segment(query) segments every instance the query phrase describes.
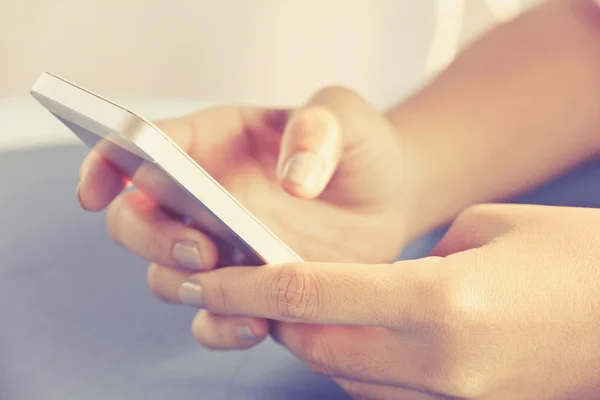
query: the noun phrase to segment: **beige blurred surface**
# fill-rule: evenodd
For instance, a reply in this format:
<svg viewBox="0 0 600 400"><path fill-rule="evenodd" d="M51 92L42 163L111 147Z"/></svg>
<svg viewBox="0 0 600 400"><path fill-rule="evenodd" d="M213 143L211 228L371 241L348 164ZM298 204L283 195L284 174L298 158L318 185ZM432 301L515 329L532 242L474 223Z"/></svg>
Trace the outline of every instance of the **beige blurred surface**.
<svg viewBox="0 0 600 400"><path fill-rule="evenodd" d="M319 87L330 84L341 84L353 87L378 106L387 105L418 86L431 45L436 15L440 9L464 9L464 18L460 17L463 40L468 40L490 25L495 12L505 13L534 4L541 0L303 0L0 0L0 97L21 96L41 71L50 70L110 95L127 95L261 103L298 103ZM457 19L457 14L452 12L442 18Z"/></svg>
<svg viewBox="0 0 600 400"><path fill-rule="evenodd" d="M364 0L218 0L146 0L24 0L14 1L2 0L0 4L0 55L0 92L4 97L22 95L41 71L50 70L111 96L128 95L224 101L293 104L303 101L314 90L326 84L343 84L355 88L379 106L389 103L418 83L430 40L434 1Z"/></svg>
<svg viewBox="0 0 600 400"><path fill-rule="evenodd" d="M71 136L28 96L29 87L42 71L51 71L155 118L186 112L204 103L246 103L283 106L301 104L314 91L326 85L339 84L355 89L377 107L385 107L403 98L420 86L426 75L425 67L430 54L439 6L464 2L464 17L461 21L461 40L468 40L494 21L483 0L211 0L0 0L0 149L72 140Z"/></svg>

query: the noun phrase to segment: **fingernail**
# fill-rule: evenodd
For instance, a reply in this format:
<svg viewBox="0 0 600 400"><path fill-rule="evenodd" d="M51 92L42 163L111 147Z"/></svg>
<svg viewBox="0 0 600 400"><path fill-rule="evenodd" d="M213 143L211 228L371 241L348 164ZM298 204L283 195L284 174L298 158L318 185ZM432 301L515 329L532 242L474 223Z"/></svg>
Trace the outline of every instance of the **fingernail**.
<svg viewBox="0 0 600 400"><path fill-rule="evenodd" d="M282 178L298 185L307 186L312 186L322 178L325 166L323 158L317 154L309 152L297 152L286 163L282 171Z"/></svg>
<svg viewBox="0 0 600 400"><path fill-rule="evenodd" d="M188 269L199 270L203 268L197 244L191 240L187 240L175 244L173 251L173 256L181 266Z"/></svg>
<svg viewBox="0 0 600 400"><path fill-rule="evenodd" d="M204 308L204 302L202 296L202 288L198 283L189 281L182 284L178 292L179 297L181 304L187 305L198 308Z"/></svg>
<svg viewBox="0 0 600 400"><path fill-rule="evenodd" d="M241 339L245 341L252 341L256 340L257 336L253 333L249 325L247 324L243 324L237 327L237 336Z"/></svg>

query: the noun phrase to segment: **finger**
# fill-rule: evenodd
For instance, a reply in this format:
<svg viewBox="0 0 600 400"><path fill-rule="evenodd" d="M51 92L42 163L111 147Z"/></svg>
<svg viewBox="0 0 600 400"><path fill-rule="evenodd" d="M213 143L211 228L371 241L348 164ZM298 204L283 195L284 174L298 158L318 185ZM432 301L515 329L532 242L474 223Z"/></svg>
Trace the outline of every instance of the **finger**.
<svg viewBox="0 0 600 400"><path fill-rule="evenodd" d="M186 116L156 122L155 125L166 134L186 153L194 152L193 157L210 173L217 177L231 157L237 157L242 146L232 146L232 138L242 132L242 121L239 110L233 107L222 107L205 110ZM95 211L104 209L123 189L128 182L124 175L132 171L121 171L102 156L114 145L102 140L88 155L83 162L80 171L80 183L77 190L78 199L84 208ZM203 142L202 146L193 146L195 137L203 134ZM248 109L247 114L252 115L259 113L259 109L252 112ZM210 132L210 135L204 135L203 132Z"/></svg>
<svg viewBox="0 0 600 400"><path fill-rule="evenodd" d="M107 207L130 182L131 176L127 177L125 172L129 173L133 171L122 171L104 157L115 152L116 145L106 140L101 140L87 155L81 165L79 172L79 182L77 190L77 198L83 208L92 211L99 211ZM188 148L191 140L191 132L186 118L176 118L171 120L163 121L156 124L159 128L171 133L172 139L178 144Z"/></svg>
<svg viewBox="0 0 600 400"><path fill-rule="evenodd" d="M239 111L234 107L215 107L201 110L195 113L186 116L156 122L156 126L164 132L177 145L186 153L190 155L203 169L219 181L227 166L231 164L231 159L239 156L241 146L237 146L233 138L240 135L243 130L243 122L239 116Z"/></svg>
<svg viewBox="0 0 600 400"><path fill-rule="evenodd" d="M213 314L205 310L200 310L192 322L192 332L195 338L203 345L208 348L225 350L230 349L246 349L255 346L264 340L267 336L269 332L269 324L267 320L244 317L227 317Z"/></svg>
<svg viewBox="0 0 600 400"><path fill-rule="evenodd" d="M250 152L255 156L261 158L267 155L272 158L278 151L282 131L290 111L282 109L272 109L256 107L229 107L206 108L185 117L156 122L156 125L168 135L183 151L187 153L205 170L219 182L226 180L232 173L231 166L236 164ZM251 136L259 145L250 149L245 136Z"/></svg>
<svg viewBox="0 0 600 400"><path fill-rule="evenodd" d="M313 198L318 196L324 189L333 175L342 154L342 136L340 130L340 125L335 115L327 108L323 106L310 106L294 113L283 134L281 141L281 148L278 163L278 172L283 187L292 194L304 198Z"/></svg>
<svg viewBox="0 0 600 400"><path fill-rule="evenodd" d="M408 389L361 382L341 379L334 379L335 382L351 396L354 400L437 400L441 400L441 397L435 397Z"/></svg>
<svg viewBox="0 0 600 400"><path fill-rule="evenodd" d="M107 213L107 227L110 235L115 241L143 258L159 264L193 270L205 270L213 268L217 264L218 254L216 246L207 236L180 221L171 218L166 214L152 201L138 190L120 195L110 206Z"/></svg>
<svg viewBox="0 0 600 400"><path fill-rule="evenodd" d="M268 333L268 321L250 317L234 317L218 316L204 310L197 315L192 324L192 332L199 341L207 347L223 349L248 348L260 343ZM156 264L151 264L148 269L147 276L148 283L153 294L163 301L171 303L179 303L178 291L180 286L188 279L191 273L188 271L170 268Z"/></svg>
<svg viewBox="0 0 600 400"><path fill-rule="evenodd" d="M414 329L431 316L437 316L435 292L431 289L442 282L436 282L436 267L442 262L422 262L416 260L405 262L400 268L396 265L363 265L320 263L303 263L257 267L230 267L193 275L179 290L180 299L184 303L207 309L219 314L232 315L249 315L288 322L392 327L398 329Z"/></svg>
<svg viewBox="0 0 600 400"><path fill-rule="evenodd" d="M284 189L296 196L306 198L313 198L318 196L328 184L334 173L339 176L354 176L364 167L364 163L358 162L340 164L340 158L353 157L359 145L371 146L374 140L380 147L383 141L391 146L397 145L395 136L386 120L376 110L353 91L337 87L328 87L318 92L308 101L307 105L294 113L288 122L281 141L280 155L278 161L277 172ZM369 140L364 140L371 132L388 133Z"/></svg>
<svg viewBox="0 0 600 400"><path fill-rule="evenodd" d="M186 281L193 274L189 271L180 269L176 269L154 263L149 265L147 272L147 280L151 291L156 297L168 303L180 303L179 298L177 294L178 290L182 283Z"/></svg>
<svg viewBox="0 0 600 400"><path fill-rule="evenodd" d="M92 151L86 157L82 163L79 174L79 181L77 189L77 197L80 204L83 208L89 211L100 211L107 207L110 202L125 188L127 181L121 173L111 164L99 155Z"/></svg>

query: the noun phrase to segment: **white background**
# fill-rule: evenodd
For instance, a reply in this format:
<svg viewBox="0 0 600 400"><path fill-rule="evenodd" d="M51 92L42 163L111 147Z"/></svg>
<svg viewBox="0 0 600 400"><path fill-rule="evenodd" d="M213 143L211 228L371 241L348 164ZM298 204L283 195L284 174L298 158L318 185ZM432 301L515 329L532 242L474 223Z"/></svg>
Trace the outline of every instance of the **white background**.
<svg viewBox="0 0 600 400"><path fill-rule="evenodd" d="M421 85L432 46L434 28L441 3L446 11L463 7L464 20L455 21L456 13L444 16L451 30L452 21L460 23L461 42L489 26L494 21L483 0L303 0L18 0L0 0L0 150L74 142L74 137L28 96L28 89L41 71L51 71L125 105L150 118L162 118L191 111L208 102L272 105L298 105L313 92L324 85L340 84L357 90L377 107L384 107L401 99ZM508 0L498 0L502 6L512 2Z"/></svg>

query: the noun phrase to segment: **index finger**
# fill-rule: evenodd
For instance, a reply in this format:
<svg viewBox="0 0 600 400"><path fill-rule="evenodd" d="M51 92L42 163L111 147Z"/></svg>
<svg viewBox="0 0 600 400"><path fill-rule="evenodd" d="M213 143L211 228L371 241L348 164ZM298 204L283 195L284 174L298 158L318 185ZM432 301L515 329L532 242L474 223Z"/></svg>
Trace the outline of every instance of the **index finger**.
<svg viewBox="0 0 600 400"><path fill-rule="evenodd" d="M436 300L431 289L438 283L433 272L439 262L406 261L403 265L374 265L315 263L304 263L256 267L229 267L191 276L179 289L179 297L182 303L205 309L218 314L254 316L287 322L322 324L375 326L397 329L413 329L434 314Z"/></svg>
<svg viewBox="0 0 600 400"><path fill-rule="evenodd" d="M83 161L79 170L79 182L77 190L77 194L78 200L83 208L90 211L98 211L102 210L108 206L130 182L123 172L102 155L110 148L116 148L115 145L108 145L109 142L102 140L93 147ZM186 151L190 141L191 131L187 117L177 118L157 123L158 127L165 132L169 132L169 136Z"/></svg>
<svg viewBox="0 0 600 400"><path fill-rule="evenodd" d="M77 188L77 198L81 206L88 211L100 211L107 207L110 202L127 186L127 180L114 166L98 154L92 151L86 157L82 163L79 174L79 182Z"/></svg>

